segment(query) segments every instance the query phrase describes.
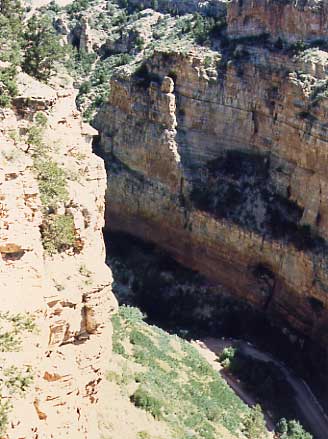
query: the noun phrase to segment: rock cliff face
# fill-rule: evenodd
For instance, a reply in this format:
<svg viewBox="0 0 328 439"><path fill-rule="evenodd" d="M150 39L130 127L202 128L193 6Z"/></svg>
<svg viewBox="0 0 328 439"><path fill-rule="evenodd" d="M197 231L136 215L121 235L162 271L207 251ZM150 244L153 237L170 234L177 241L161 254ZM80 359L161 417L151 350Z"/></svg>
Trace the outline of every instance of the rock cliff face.
<svg viewBox="0 0 328 439"><path fill-rule="evenodd" d="M315 48L295 55L290 49L264 43L260 40L224 44L219 62L197 53L155 53L137 73L118 77L112 80L110 98L95 122L101 133L100 148L108 168L108 217L112 229L127 232L162 246L181 262L223 285L233 294L256 305L287 330L294 329L301 337L308 336L326 347L328 330L328 288L327 243L328 233L327 126L328 100L325 93L327 82L327 52ZM283 2L259 1L232 1L228 10L228 34L233 37L263 31L278 35L281 28L291 44L295 39L312 37L314 28L317 35L325 35L325 21L319 21L316 7L327 8L324 2ZM279 19L289 20L289 27L285 27L285 20L278 26L273 22L276 8L281 8ZM251 17L248 29L241 17ZM294 25L291 17L296 10L299 15Z"/></svg>
<svg viewBox="0 0 328 439"><path fill-rule="evenodd" d="M46 86L42 87L26 75L21 75L21 95L16 102L16 111L2 110L0 125L1 158L0 167L0 237L1 355L1 376L13 365L19 370L28 368L34 380L25 392L26 396L5 394L2 386L2 404L4 399L13 407L7 412L8 421L5 426L1 417L1 431L7 439L45 439L82 438L95 439L99 436L93 405L97 403L99 386L103 376L111 349L111 331L109 314L115 309L116 304L111 292L111 274L104 262L104 248L102 234L106 178L102 160L92 154L91 141L93 132L90 127L83 125L79 115L74 108L75 91L69 88L56 90ZM26 132L31 127L35 109L42 109L48 117L48 126L43 137L47 148L68 176L68 201L59 208L73 217L75 232L80 244L79 251L71 250L50 257L43 249L40 229L43 219L39 187L32 160L33 148L26 139ZM18 314L23 319L28 315L34 322L34 329L26 332L20 326L18 332L13 331L13 325ZM20 342L6 349L3 343L8 337L12 333Z"/></svg>
<svg viewBox="0 0 328 439"><path fill-rule="evenodd" d="M324 0L284 0L280 1L270 0L242 0L238 1L233 1L228 9L228 30L229 34L235 37L254 35L268 34L273 39L281 38L290 42L294 42L302 40L327 40L328 30L328 3Z"/></svg>

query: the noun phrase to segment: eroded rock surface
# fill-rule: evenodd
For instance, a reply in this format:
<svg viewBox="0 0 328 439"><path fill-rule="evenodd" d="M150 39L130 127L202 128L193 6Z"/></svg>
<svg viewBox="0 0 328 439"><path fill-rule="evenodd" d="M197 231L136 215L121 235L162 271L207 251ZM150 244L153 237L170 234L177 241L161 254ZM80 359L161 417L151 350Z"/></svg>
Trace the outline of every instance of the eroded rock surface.
<svg viewBox="0 0 328 439"><path fill-rule="evenodd" d="M209 60L196 51L186 54L175 52L158 52L135 74L117 76L112 82L109 101L98 116L96 124L101 133L100 148L108 169L108 219L113 230L124 231L160 245L171 253L177 260L225 286L233 294L254 304L269 315L287 331L294 330L302 337L307 336L326 347L328 323L328 296L327 243L328 233L327 126L328 101L324 91L327 78L327 52L315 48L297 55L290 50L264 44L257 40L222 49L221 61ZM287 35L291 42L309 34L309 26L324 35L324 20L319 26L308 24L317 13L317 7L326 8L326 2L308 2L302 7L288 3L284 8L296 8L299 12L298 27L291 23ZM268 24L273 19L266 9L275 2L255 2L261 10L251 7L251 2L232 1L228 14L228 33L249 32L241 21L238 10L246 10L260 21L264 16ZM263 29L275 35L269 24Z"/></svg>
<svg viewBox="0 0 328 439"><path fill-rule="evenodd" d="M240 1L232 1L228 10L228 32L231 36L238 37L261 35L266 34L273 38L280 38L290 42L316 40L327 40L328 28L328 4L326 0L288 0L284 1L266 0L242 0Z"/></svg>
<svg viewBox="0 0 328 439"><path fill-rule="evenodd" d="M102 234L106 177L102 160L92 154L91 141L94 131L83 125L79 114L75 109L76 92L72 89L45 89L50 101L35 93L35 81L24 75L25 85L17 114L9 109L2 113L0 124L1 157L0 166L0 281L1 313L29 315L35 320L35 332L22 334L22 347L1 353L1 370L7 366L28 367L34 377L25 397L8 397L13 409L9 412L6 439L52 439L75 438L95 439L99 436L94 406L98 400L99 387L106 369L111 348L111 336L110 315L117 305L111 291L112 276L104 261L104 248ZM61 210L68 211L73 218L75 231L80 243L79 251L71 250L52 256L47 255L43 249L40 229L43 219L43 208L40 198L39 186L33 165L33 146L26 144L26 132L33 124L32 120L35 114L35 104L48 118L48 126L44 134L44 144L67 174L69 198ZM23 110L25 120L20 118Z"/></svg>

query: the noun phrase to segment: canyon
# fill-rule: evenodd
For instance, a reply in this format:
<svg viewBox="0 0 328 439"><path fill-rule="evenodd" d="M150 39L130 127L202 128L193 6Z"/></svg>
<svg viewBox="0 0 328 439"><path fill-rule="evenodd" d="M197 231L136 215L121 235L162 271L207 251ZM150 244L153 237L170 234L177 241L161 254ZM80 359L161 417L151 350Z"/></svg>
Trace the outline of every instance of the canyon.
<svg viewBox="0 0 328 439"><path fill-rule="evenodd" d="M220 390L211 396L221 413L215 422L195 397L185 402L201 414L202 425L194 424L192 435L207 433L208 420L215 434L228 438L244 437L240 430L249 409L191 350L189 344L143 322L141 312L118 305L113 293L120 287L142 296L145 303L170 323L171 316L176 330L200 328L217 337L224 326L247 334L246 326L267 335L258 323L262 317L272 325L277 345L284 336L305 364L309 358L325 397L328 366L328 179L327 175L328 57L328 0L159 0L103 2L60 0L59 5L42 0L33 3L27 14L46 14L64 47L69 46L46 85L15 66L17 89L9 104L0 108L0 359L0 437L7 439L94 439L119 436L123 425L127 439L171 437L173 431L161 418L142 411L133 399L146 366L146 388L156 372L172 379L172 388L179 384L179 377L170 371L181 366L186 389L193 395L191 365L196 369L202 386L202 367ZM296 377L294 387L309 399L319 438L325 434L326 417L308 387ZM230 400L238 410L237 419L233 410L222 416ZM124 255L121 261L109 254L114 246ZM145 253L134 251L135 241L147 246ZM8 69L9 61L0 60L0 76ZM0 93L9 93L1 76ZM294 383L294 375L284 366L285 375ZM190 433L189 421L182 412L186 431ZM127 263L134 264L137 275L133 277ZM151 369L158 359L160 372ZM266 361L273 362L271 354L265 354ZM223 390L227 399L218 397Z"/></svg>
<svg viewBox="0 0 328 439"><path fill-rule="evenodd" d="M222 34L220 49L210 54L203 51L158 49L135 71L124 70L112 78L109 98L97 116L95 124L100 133L99 153L106 161L108 181L106 222L110 230L125 232L158 245L167 251L179 262L203 274L213 282L224 286L227 292L252 304L269 316L280 328L301 346L310 339L326 353L328 328L327 215L327 97L326 93L328 57L323 41L317 42L319 35L325 37L326 2L278 2L264 1L231 1L227 7L227 30ZM304 48L299 49L296 41L303 41Z"/></svg>

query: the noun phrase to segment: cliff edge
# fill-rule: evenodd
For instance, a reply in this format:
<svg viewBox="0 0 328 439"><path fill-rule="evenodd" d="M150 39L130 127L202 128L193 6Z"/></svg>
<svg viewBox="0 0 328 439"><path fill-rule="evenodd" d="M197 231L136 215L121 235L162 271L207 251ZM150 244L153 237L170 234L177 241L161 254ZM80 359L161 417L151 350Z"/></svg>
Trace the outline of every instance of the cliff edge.
<svg viewBox="0 0 328 439"><path fill-rule="evenodd" d="M90 126L84 124L75 108L75 92L71 85L50 87L39 83L21 72L18 77L19 91L12 109L1 109L0 132L1 153L0 176L0 259L1 310L0 319L2 395L1 402L1 436L9 439L64 438L95 439L99 436L94 406L97 402L99 386L106 368L111 349L111 332L110 315L117 305L111 291L112 275L104 261L105 257L102 234L106 177L102 160L92 153L91 142L94 133Z"/></svg>

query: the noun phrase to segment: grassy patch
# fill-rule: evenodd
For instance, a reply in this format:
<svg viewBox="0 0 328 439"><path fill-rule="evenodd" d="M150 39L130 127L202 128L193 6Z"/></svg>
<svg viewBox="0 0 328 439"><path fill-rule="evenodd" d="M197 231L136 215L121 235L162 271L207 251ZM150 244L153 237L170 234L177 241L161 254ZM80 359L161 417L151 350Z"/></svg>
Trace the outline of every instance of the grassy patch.
<svg viewBox="0 0 328 439"><path fill-rule="evenodd" d="M113 339L115 352L121 356L140 371L130 377L139 385L130 397L131 401L137 406L151 413L155 418L167 423L174 436L181 439L188 437L211 439L216 439L222 426L234 434L241 430L244 417L249 410L245 404L236 396L219 375L200 355L188 342L176 336L172 336L157 327L149 325L142 321L143 316L138 309L123 306L113 318L114 334ZM119 383L118 376L111 374L114 380ZM129 345L129 350L123 347Z"/></svg>
<svg viewBox="0 0 328 439"><path fill-rule="evenodd" d="M68 200L68 192L66 186L66 175L64 171L57 163L50 159L41 157L35 159L34 164L34 168L37 174L41 200L43 206L48 210L55 210L58 206L60 204Z"/></svg>

